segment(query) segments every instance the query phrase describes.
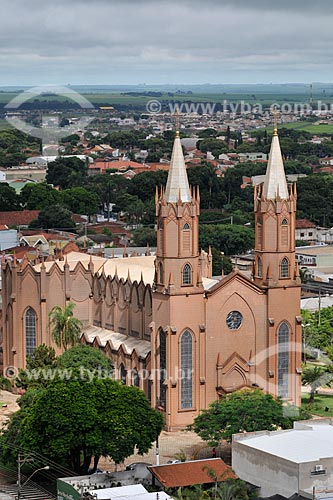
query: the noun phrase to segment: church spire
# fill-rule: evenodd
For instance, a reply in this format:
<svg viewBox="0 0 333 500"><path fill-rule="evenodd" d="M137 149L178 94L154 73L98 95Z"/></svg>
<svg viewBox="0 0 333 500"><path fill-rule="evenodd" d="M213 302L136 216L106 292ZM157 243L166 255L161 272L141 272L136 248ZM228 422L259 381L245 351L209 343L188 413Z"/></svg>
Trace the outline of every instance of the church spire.
<svg viewBox="0 0 333 500"><path fill-rule="evenodd" d="M179 199L183 202L191 202L191 196L182 147L179 132L179 110L177 110L176 117L176 133L170 165L165 194L165 202L176 203Z"/></svg>
<svg viewBox="0 0 333 500"><path fill-rule="evenodd" d="M264 184L264 197L267 199L272 199L274 200L278 198L283 199L288 199L289 195L282 156L280 146L277 128L276 113L276 108L274 111L274 126L270 152L269 157Z"/></svg>

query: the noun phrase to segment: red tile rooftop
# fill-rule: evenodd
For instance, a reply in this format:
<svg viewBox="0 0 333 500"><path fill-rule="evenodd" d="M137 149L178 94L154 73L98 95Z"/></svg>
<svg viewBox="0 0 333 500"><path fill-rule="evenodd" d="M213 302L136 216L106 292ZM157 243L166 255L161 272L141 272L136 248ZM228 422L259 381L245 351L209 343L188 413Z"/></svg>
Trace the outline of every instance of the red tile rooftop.
<svg viewBox="0 0 333 500"><path fill-rule="evenodd" d="M33 220L37 219L40 211L38 210L25 210L21 211L16 211L0 212L0 223L8 226L29 225Z"/></svg>
<svg viewBox="0 0 333 500"><path fill-rule="evenodd" d="M310 221L306 219L297 219L296 222L296 229L303 229L310 228L314 228L316 227L315 224Z"/></svg>
<svg viewBox="0 0 333 500"><path fill-rule="evenodd" d="M175 464L169 464L158 466L153 466L149 467L152 473L165 488L174 488L202 484L215 483L215 479L210 476L212 475L216 476L220 482L229 479L234 479L238 477L233 472L230 466L226 465L221 458L214 458L212 459L208 459L191 461Z"/></svg>

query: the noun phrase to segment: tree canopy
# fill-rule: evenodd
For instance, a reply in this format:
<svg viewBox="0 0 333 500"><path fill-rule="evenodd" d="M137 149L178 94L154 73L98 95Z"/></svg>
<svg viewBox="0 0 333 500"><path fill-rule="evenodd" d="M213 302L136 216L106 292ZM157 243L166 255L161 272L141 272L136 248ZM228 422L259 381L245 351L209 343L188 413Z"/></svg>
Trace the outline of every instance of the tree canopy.
<svg viewBox="0 0 333 500"><path fill-rule="evenodd" d="M24 389L41 386L45 386L48 382L48 378L44 376L46 370L55 368L56 362L55 349L44 344L41 344L35 348L34 352L29 356L27 357L26 364L26 369L19 369L18 377L15 380L15 385Z"/></svg>
<svg viewBox="0 0 333 500"><path fill-rule="evenodd" d="M91 371L98 370L102 370L106 373L111 373L112 367L112 361L98 349L84 344L79 344L70 348L57 358L56 363L56 367L63 369L78 369L83 368Z"/></svg>
<svg viewBox="0 0 333 500"><path fill-rule="evenodd" d="M64 189L83 185L87 178L88 170L86 163L77 157L61 157L49 163L48 167L46 180L49 183Z"/></svg>
<svg viewBox="0 0 333 500"><path fill-rule="evenodd" d="M235 225L227 225L217 224L205 225L201 224L199 231L199 241L200 247L206 250L210 246L220 251L223 251L225 255L231 255L243 253L253 248L254 242L254 233L253 228Z"/></svg>
<svg viewBox="0 0 333 500"><path fill-rule="evenodd" d="M322 308L319 316L319 311L312 311L302 310L302 315L304 326L304 332L306 345L311 347L320 349L327 352L330 358L333 359L333 306L325 308Z"/></svg>
<svg viewBox="0 0 333 500"><path fill-rule="evenodd" d="M36 392L28 391L24 397L29 400L29 404L25 404L11 419L1 438L1 455L15 462L17 457L11 446L13 442L21 448L40 453L54 461L73 470L79 474L86 474L93 459L96 469L100 456L108 456L118 464L132 454L136 448L139 454L146 454L163 428L163 416L151 407L143 392L139 388L126 386L110 379L95 378L91 381L72 379L66 380L55 379L45 388Z"/></svg>
<svg viewBox="0 0 333 500"><path fill-rule="evenodd" d="M40 211L38 218L31 222L29 226L31 228L52 229L74 229L75 225L72 219L72 215L70 211L60 205L52 205Z"/></svg>
<svg viewBox="0 0 333 500"><path fill-rule="evenodd" d="M272 395L263 393L260 389L246 389L224 396L221 400L212 402L208 409L202 411L202 413L194 419L194 423L191 427L202 439L214 446L224 440L230 441L233 434L246 431L251 432L263 430L274 430L280 427L284 429L292 427L292 421L301 418L297 414L296 408L290 407L288 412L285 412L282 399L274 399ZM302 414L303 419L306 414Z"/></svg>
<svg viewBox="0 0 333 500"><path fill-rule="evenodd" d="M0 211L9 211L18 210L20 209L19 202L19 198L16 193L15 189L11 187L6 183L0 183Z"/></svg>

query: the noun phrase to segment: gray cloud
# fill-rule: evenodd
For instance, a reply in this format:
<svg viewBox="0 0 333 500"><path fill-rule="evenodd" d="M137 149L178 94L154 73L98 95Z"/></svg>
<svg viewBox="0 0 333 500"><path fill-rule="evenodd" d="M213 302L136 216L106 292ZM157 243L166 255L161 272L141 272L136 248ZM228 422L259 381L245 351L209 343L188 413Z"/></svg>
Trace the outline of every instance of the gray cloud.
<svg viewBox="0 0 333 500"><path fill-rule="evenodd" d="M0 65L2 84L75 83L135 83L144 81L153 83L226 82L333 80L330 64L333 53L333 37L330 14L333 10L333 1L325 0L316 3L305 0L204 0L74 0L58 0L54 2L47 0L0 0L2 19L0 34Z"/></svg>

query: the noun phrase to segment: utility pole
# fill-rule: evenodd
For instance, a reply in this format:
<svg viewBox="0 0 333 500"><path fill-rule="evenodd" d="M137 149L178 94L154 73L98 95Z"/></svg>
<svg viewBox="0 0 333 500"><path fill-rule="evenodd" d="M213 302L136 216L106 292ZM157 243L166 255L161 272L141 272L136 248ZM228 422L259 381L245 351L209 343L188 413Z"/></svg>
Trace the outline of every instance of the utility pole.
<svg viewBox="0 0 333 500"><path fill-rule="evenodd" d="M25 458L21 457L21 455L19 452L17 461L18 465L18 482L17 480L18 491L16 499L21 500L21 492L23 487L29 482L33 475L42 470L49 470L50 468L49 466L45 466L37 469L29 476L23 484L21 482L21 466L25 464L25 463L29 463L33 462L33 458Z"/></svg>
<svg viewBox="0 0 333 500"><path fill-rule="evenodd" d="M160 462L159 457L160 459L159 454L159 439L157 436L156 441L156 447L155 451L156 459L156 466L159 466Z"/></svg>
<svg viewBox="0 0 333 500"><path fill-rule="evenodd" d="M158 466L159 466L160 462L159 451L159 437L158 434L156 438L155 451L155 465ZM158 410L159 406L159 399L156 400L155 409Z"/></svg>
<svg viewBox="0 0 333 500"><path fill-rule="evenodd" d="M29 462L33 462L33 460L31 457L30 459L28 458L24 459L19 452L17 461L18 465L18 482L17 480L18 489L17 500L20 500L21 498L21 491L22 487L21 480L21 466Z"/></svg>
<svg viewBox="0 0 333 500"><path fill-rule="evenodd" d="M20 500L21 486L21 457L19 453L18 455L18 480L17 485L18 483L18 489L17 500Z"/></svg>
<svg viewBox="0 0 333 500"><path fill-rule="evenodd" d="M321 288L319 284L319 288L318 303L318 326L320 326L321 322Z"/></svg>

